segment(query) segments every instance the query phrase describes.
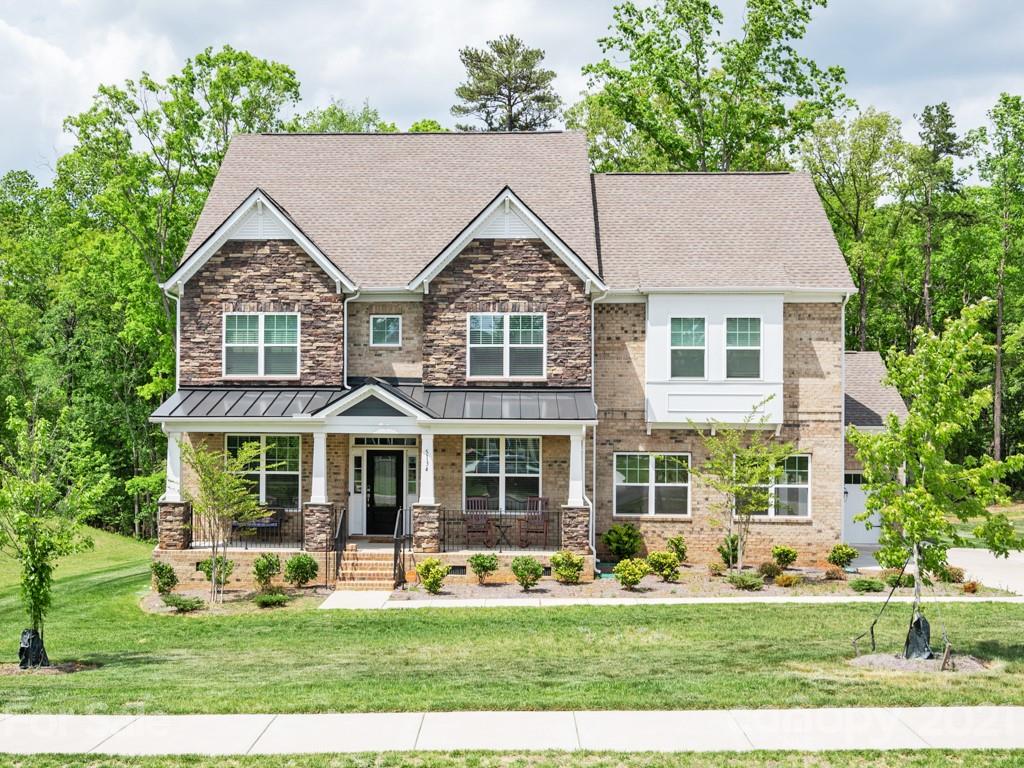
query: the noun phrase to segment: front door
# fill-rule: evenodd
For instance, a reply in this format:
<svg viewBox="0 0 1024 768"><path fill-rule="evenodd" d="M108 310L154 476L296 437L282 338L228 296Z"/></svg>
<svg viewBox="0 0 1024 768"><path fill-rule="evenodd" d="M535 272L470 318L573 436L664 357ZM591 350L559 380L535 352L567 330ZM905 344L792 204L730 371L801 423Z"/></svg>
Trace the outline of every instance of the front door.
<svg viewBox="0 0 1024 768"><path fill-rule="evenodd" d="M368 450L366 456L366 532L370 535L391 535L394 531L398 512L404 501L403 451L384 451Z"/></svg>

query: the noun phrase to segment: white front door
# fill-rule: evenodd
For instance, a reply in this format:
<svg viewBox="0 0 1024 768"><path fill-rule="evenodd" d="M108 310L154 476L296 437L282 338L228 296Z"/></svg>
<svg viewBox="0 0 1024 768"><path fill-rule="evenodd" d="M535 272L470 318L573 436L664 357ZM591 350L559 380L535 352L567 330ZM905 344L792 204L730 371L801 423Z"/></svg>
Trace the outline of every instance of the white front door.
<svg viewBox="0 0 1024 768"><path fill-rule="evenodd" d="M866 521L853 519L865 511L867 494L861 482L846 482L844 486L844 502L843 541L853 546L877 545L880 531L876 517L871 528L867 528ZM848 474L845 479L859 481L861 476Z"/></svg>

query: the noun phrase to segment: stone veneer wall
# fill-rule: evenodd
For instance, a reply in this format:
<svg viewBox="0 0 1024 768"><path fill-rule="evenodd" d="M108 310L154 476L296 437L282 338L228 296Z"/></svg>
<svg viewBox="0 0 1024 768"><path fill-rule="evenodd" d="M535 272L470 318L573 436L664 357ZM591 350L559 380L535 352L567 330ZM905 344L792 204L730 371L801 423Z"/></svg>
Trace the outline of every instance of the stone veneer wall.
<svg viewBox="0 0 1024 768"><path fill-rule="evenodd" d="M367 303L355 301L349 303L349 349L348 354L349 376L370 376L406 378L421 378L423 373L422 321L422 303L415 302ZM370 347L370 315L400 315L402 319L401 347Z"/></svg>
<svg viewBox="0 0 1024 768"><path fill-rule="evenodd" d="M467 312L547 312L546 382L510 382L514 386L552 386L585 387L590 385L590 307L583 283L541 240L474 240L432 281L423 302L423 379L426 386L461 386L466 384Z"/></svg>
<svg viewBox="0 0 1024 768"><path fill-rule="evenodd" d="M222 375L223 316L224 312L300 312L300 378L281 380L289 384L336 386L342 383L343 349L343 296L337 293L334 283L297 244L289 240L228 241L184 287L184 295L181 301L180 382L184 387L226 382L243 383L249 380L233 379L225 380Z"/></svg>

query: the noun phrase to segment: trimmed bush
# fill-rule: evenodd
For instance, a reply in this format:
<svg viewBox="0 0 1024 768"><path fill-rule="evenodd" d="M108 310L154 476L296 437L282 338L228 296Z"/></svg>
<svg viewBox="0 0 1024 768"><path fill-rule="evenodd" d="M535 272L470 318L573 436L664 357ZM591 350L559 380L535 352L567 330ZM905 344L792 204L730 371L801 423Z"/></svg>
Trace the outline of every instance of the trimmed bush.
<svg viewBox="0 0 1024 768"><path fill-rule="evenodd" d="M885 584L879 579L859 577L849 581L850 588L859 593L874 592L882 592L885 588Z"/></svg>
<svg viewBox="0 0 1024 768"><path fill-rule="evenodd" d="M825 570L825 580L845 581L847 579L847 575L841 566L831 565Z"/></svg>
<svg viewBox="0 0 1024 768"><path fill-rule="evenodd" d="M166 563L157 561L151 562L151 571L158 593L162 595L169 595L178 584L178 579L172 566Z"/></svg>
<svg viewBox="0 0 1024 768"><path fill-rule="evenodd" d="M572 552L567 549L553 554L550 558L552 571L556 579L562 583L575 584L580 581L585 565L585 558L581 555Z"/></svg>
<svg viewBox="0 0 1024 768"><path fill-rule="evenodd" d="M261 592L268 593L270 589L272 579L281 573L281 562L278 554L267 552L261 554L254 559L252 568L253 570L253 576Z"/></svg>
<svg viewBox="0 0 1024 768"><path fill-rule="evenodd" d="M973 581L967 581L962 584L962 589L963 593L968 594L974 594L978 592L981 583L971 580Z"/></svg>
<svg viewBox="0 0 1024 768"><path fill-rule="evenodd" d="M724 575L726 571L726 566L720 562L710 562L707 567L710 575L714 577L720 577Z"/></svg>
<svg viewBox="0 0 1024 768"><path fill-rule="evenodd" d="M796 562L798 555L797 551L793 548L785 545L777 545L772 548L772 557L777 564L784 570L792 565Z"/></svg>
<svg viewBox="0 0 1024 768"><path fill-rule="evenodd" d="M164 604L174 609L178 613L189 613L203 608L205 604L200 598L183 596L174 594L167 594L162 597Z"/></svg>
<svg viewBox="0 0 1024 768"><path fill-rule="evenodd" d="M318 573L318 564L313 557L305 553L298 553L287 560L285 564L284 573L285 580L297 588L302 588L315 579Z"/></svg>
<svg viewBox="0 0 1024 768"><path fill-rule="evenodd" d="M278 607L286 605L289 600L289 596L279 592L264 592L256 595L253 600L256 605L261 608L269 608Z"/></svg>
<svg viewBox="0 0 1024 768"><path fill-rule="evenodd" d="M644 577L650 573L650 567L647 561L641 558L628 558L618 562L613 570L613 574L623 588L629 590L633 590L641 582Z"/></svg>
<svg viewBox="0 0 1024 768"><path fill-rule="evenodd" d="M782 574L783 568L773 561L767 561L760 564L757 570L762 577L767 580L773 580L778 576Z"/></svg>
<svg viewBox="0 0 1024 768"><path fill-rule="evenodd" d="M724 537L722 543L716 548L720 555L725 566L729 568L733 567L738 561L738 557L739 539L738 535L732 534Z"/></svg>
<svg viewBox="0 0 1024 768"><path fill-rule="evenodd" d="M602 536L602 540L605 546L616 559L626 559L633 558L640 550L643 544L642 535L637 527L628 523L622 523L611 526Z"/></svg>
<svg viewBox="0 0 1024 768"><path fill-rule="evenodd" d="M792 587L802 582L801 576L797 574L787 574L783 573L774 578L774 584L779 587L788 588Z"/></svg>
<svg viewBox="0 0 1024 768"><path fill-rule="evenodd" d="M728 580L731 585L738 590L747 591L759 591L763 589L764 585L764 581L761 576L752 573L742 572L738 572L729 575Z"/></svg>
<svg viewBox="0 0 1024 768"><path fill-rule="evenodd" d="M218 586L222 587L226 584L232 573L235 565L234 561L226 558L222 555L217 555L216 560L217 564L216 568L217 574ZM208 581L212 581L213 577L213 558L208 558L197 563L198 570L203 573Z"/></svg>
<svg viewBox="0 0 1024 768"><path fill-rule="evenodd" d="M964 569L958 567L946 565L940 571L938 575L941 582L948 583L953 583L960 584L964 582L965 577L965 573Z"/></svg>
<svg viewBox="0 0 1024 768"><path fill-rule="evenodd" d="M416 567L416 572L420 582L429 594L436 594L440 593L443 587L444 580L450 571L450 566L436 558L426 558L418 563Z"/></svg>
<svg viewBox="0 0 1024 768"><path fill-rule="evenodd" d="M890 588L894 587L911 588L915 585L915 578L913 574L909 573L902 573L898 570L889 570L883 571L882 576L884 581Z"/></svg>
<svg viewBox="0 0 1024 768"><path fill-rule="evenodd" d="M685 563L687 558L687 546L684 536L679 535L671 537L666 540L666 545L669 551L673 552L676 556L680 564Z"/></svg>
<svg viewBox="0 0 1024 768"><path fill-rule="evenodd" d="M527 591L536 585L543 575L543 567L537 559L531 556L518 556L512 560L511 569L517 581L523 590Z"/></svg>
<svg viewBox="0 0 1024 768"><path fill-rule="evenodd" d="M468 557L468 563L471 570L477 577L480 584L484 583L487 576L497 571L499 563L497 555L484 553L478 553Z"/></svg>
<svg viewBox="0 0 1024 768"><path fill-rule="evenodd" d="M649 554L647 560L650 570L654 573L661 577L664 582L674 582L678 580L678 571L680 563L677 555L671 551L657 551Z"/></svg>
<svg viewBox="0 0 1024 768"><path fill-rule="evenodd" d="M849 567L859 554L857 549L845 543L835 544L826 559L828 563L839 568L844 568Z"/></svg>

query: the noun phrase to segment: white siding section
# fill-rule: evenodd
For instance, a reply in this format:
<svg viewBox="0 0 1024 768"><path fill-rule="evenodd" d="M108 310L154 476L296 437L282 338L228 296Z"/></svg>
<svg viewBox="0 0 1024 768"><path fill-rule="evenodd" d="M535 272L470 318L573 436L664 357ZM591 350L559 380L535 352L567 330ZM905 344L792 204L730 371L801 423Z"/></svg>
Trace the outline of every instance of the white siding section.
<svg viewBox="0 0 1024 768"><path fill-rule="evenodd" d="M783 408L783 295L693 294L653 294L648 297L646 348L646 392L648 420L652 427L685 426L690 423L705 424L709 422L738 423L760 402L771 396L771 400L759 408L758 417L765 414L771 424L781 424ZM761 319L761 379L726 379L726 320L730 317L756 317ZM670 320L674 317L705 318L706 340L705 379L671 379Z"/></svg>
<svg viewBox="0 0 1024 768"><path fill-rule="evenodd" d="M263 205L256 205L231 229L227 236L227 240L254 240L277 239L291 239L291 235L276 215L271 213Z"/></svg>
<svg viewBox="0 0 1024 768"><path fill-rule="evenodd" d="M473 236L488 239L534 239L541 237L535 230L513 210L506 206L502 206L484 221Z"/></svg>

